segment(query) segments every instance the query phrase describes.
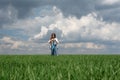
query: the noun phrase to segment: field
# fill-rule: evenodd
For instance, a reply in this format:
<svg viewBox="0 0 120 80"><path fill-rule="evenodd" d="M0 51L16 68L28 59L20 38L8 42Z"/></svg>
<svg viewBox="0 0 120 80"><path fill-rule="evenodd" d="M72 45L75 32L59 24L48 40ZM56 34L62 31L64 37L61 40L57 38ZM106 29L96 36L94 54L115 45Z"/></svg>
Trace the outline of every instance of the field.
<svg viewBox="0 0 120 80"><path fill-rule="evenodd" d="M0 80L120 80L120 56L118 55L62 55L58 56L42 55L1 55L0 58Z"/></svg>

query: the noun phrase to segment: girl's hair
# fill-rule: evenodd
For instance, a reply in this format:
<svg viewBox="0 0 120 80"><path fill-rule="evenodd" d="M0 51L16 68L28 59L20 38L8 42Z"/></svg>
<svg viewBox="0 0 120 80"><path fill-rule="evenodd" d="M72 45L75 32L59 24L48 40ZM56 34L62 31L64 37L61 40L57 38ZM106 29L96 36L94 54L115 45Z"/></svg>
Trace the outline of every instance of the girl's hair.
<svg viewBox="0 0 120 80"><path fill-rule="evenodd" d="M56 34L54 33L52 33L50 39L56 38Z"/></svg>

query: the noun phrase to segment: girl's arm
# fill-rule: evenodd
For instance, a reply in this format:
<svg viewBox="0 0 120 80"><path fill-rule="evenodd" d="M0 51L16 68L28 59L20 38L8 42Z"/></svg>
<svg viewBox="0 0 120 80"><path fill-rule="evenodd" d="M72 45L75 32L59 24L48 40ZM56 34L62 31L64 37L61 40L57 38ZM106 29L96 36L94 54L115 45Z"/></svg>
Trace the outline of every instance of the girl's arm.
<svg viewBox="0 0 120 80"><path fill-rule="evenodd" d="M51 44L51 40L49 40L48 43Z"/></svg>
<svg viewBox="0 0 120 80"><path fill-rule="evenodd" d="M56 39L57 45L59 42L57 38L56 37L55 41Z"/></svg>
<svg viewBox="0 0 120 80"><path fill-rule="evenodd" d="M51 38L48 42L50 45L53 40L54 39L52 39Z"/></svg>

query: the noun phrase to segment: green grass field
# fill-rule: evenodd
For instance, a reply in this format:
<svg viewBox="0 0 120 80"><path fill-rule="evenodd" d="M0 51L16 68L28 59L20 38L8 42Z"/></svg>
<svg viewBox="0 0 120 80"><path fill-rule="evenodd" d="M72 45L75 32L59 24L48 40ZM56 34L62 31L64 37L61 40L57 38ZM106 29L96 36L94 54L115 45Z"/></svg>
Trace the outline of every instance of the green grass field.
<svg viewBox="0 0 120 80"><path fill-rule="evenodd" d="M42 55L1 55L0 58L0 80L120 80L120 56L118 55L62 55L58 56Z"/></svg>

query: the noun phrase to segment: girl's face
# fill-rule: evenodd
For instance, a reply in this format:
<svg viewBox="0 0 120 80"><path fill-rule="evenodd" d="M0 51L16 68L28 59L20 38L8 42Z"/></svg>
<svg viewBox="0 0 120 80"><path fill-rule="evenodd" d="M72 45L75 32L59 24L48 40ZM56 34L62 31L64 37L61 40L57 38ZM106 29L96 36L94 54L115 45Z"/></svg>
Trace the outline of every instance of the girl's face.
<svg viewBox="0 0 120 80"><path fill-rule="evenodd" d="M56 38L56 34L54 33L52 33L51 38Z"/></svg>
<svg viewBox="0 0 120 80"><path fill-rule="evenodd" d="M54 38L55 37L53 33L52 37Z"/></svg>

